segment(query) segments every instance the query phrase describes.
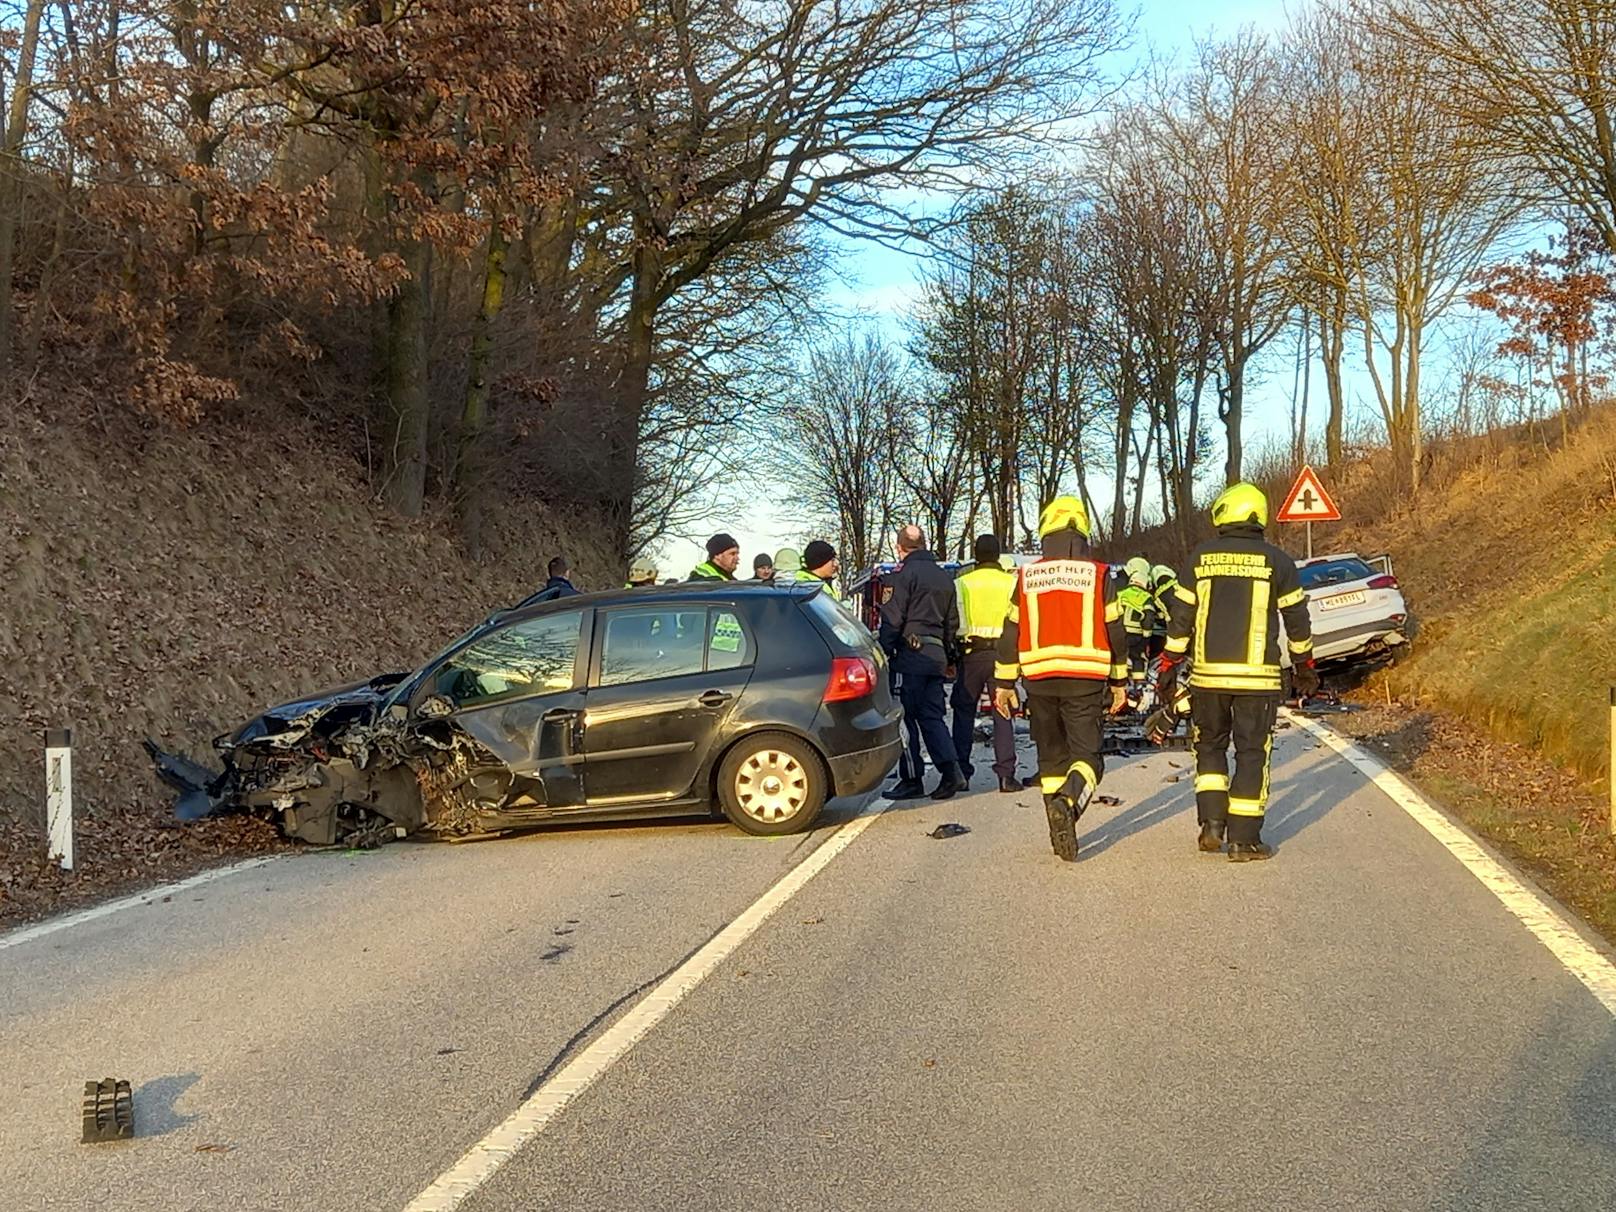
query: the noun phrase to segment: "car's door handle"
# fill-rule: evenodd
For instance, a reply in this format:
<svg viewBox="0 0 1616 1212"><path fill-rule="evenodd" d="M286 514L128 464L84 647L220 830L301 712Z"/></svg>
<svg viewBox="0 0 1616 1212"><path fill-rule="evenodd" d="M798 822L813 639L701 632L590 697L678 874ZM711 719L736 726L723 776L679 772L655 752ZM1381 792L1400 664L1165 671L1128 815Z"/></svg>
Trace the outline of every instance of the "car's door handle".
<svg viewBox="0 0 1616 1212"><path fill-rule="evenodd" d="M707 691L700 695L698 700L703 706L716 708L730 702L733 697L731 693L715 689Z"/></svg>
<svg viewBox="0 0 1616 1212"><path fill-rule="evenodd" d="M541 722L554 724L565 722L576 719L579 713L575 709L555 708L544 713L541 717Z"/></svg>

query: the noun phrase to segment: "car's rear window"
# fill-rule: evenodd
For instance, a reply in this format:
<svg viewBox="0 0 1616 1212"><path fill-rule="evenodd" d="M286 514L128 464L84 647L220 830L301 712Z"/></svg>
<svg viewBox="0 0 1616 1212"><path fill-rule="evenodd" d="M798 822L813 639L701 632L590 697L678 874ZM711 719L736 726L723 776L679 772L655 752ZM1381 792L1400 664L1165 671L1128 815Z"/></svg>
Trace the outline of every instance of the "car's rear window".
<svg viewBox="0 0 1616 1212"><path fill-rule="evenodd" d="M1340 559L1321 562L1303 567L1299 570L1302 586L1308 589L1324 588L1374 576L1373 570L1363 561L1358 559Z"/></svg>
<svg viewBox="0 0 1616 1212"><path fill-rule="evenodd" d="M827 592L821 591L803 603L803 607L821 626L841 654L870 655L874 645L869 631L855 619L848 609L839 603Z"/></svg>

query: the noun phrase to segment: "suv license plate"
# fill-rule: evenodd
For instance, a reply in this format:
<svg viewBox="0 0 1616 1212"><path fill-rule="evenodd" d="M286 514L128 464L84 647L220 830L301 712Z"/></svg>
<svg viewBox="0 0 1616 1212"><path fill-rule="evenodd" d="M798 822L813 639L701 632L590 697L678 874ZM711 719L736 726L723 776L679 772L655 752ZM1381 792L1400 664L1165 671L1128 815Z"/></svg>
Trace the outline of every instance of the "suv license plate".
<svg viewBox="0 0 1616 1212"><path fill-rule="evenodd" d="M1366 591L1352 591L1321 598L1319 602L1321 609L1330 609L1365 604L1368 596Z"/></svg>

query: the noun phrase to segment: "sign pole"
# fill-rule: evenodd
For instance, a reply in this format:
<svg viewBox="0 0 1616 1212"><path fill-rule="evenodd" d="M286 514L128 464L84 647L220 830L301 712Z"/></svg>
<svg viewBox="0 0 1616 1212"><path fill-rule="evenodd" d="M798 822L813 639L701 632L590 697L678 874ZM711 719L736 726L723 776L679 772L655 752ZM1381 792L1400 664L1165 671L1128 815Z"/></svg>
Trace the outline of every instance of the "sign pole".
<svg viewBox="0 0 1616 1212"><path fill-rule="evenodd" d="M1310 560L1313 558L1312 529L1312 522L1308 521L1305 525L1306 539L1306 558Z"/></svg>

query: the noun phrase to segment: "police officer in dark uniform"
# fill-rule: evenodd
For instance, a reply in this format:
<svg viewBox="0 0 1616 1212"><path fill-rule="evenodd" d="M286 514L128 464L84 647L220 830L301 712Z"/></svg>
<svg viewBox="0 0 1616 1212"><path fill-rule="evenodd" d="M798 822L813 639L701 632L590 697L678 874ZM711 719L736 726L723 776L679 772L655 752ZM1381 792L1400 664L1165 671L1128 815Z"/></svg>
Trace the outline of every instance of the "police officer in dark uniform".
<svg viewBox="0 0 1616 1212"><path fill-rule="evenodd" d="M879 638L898 681L898 693L907 721L916 724L941 778L930 797L937 800L949 799L966 786L946 722L944 685L948 668L955 663L953 650L958 634L958 608L953 578L939 566L936 555L926 549L921 528L911 524L900 528L895 542L901 565L883 587ZM918 778L905 779L887 795L891 799L915 798L926 793Z"/></svg>

